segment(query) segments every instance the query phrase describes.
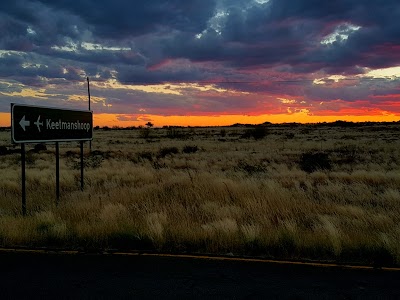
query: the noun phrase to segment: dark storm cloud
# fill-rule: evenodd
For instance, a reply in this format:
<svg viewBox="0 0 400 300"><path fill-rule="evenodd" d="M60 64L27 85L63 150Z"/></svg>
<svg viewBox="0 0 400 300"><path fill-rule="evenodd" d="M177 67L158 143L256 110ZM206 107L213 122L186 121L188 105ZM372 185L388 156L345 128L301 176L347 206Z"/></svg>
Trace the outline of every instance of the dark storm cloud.
<svg viewBox="0 0 400 300"><path fill-rule="evenodd" d="M105 37L122 37L140 35L152 32L164 27L172 28L177 30L197 32L203 30L208 20L212 16L214 9L216 0L175 0L167 1L163 0L141 1L122 0L110 1L98 1L92 0L72 1L66 0L38 0L41 2L53 8L67 11L79 16L89 24L94 26L96 34Z"/></svg>
<svg viewBox="0 0 400 300"><path fill-rule="evenodd" d="M306 0L302 1L272 0L264 5L255 5L243 11L246 2L239 2L226 8L225 15L221 16L219 22L220 33L218 35L213 29L204 32L203 36L199 39L177 36L166 47L167 52L173 56L180 57L187 53L188 57L194 60L213 61L218 60L240 67L268 67L283 64L291 64L296 72L314 72L320 70L335 73L354 73L358 66L377 68L390 66L400 63L400 57L394 51L390 51L390 45L399 45L398 38L400 34L400 23L395 21L400 18L400 11L398 1L314 1ZM331 44L321 44L322 40L336 31L348 35L348 40L342 40L339 35ZM388 48L381 48L381 53L376 55L377 48L387 44ZM359 30L351 30L348 26L358 26Z"/></svg>
<svg viewBox="0 0 400 300"><path fill-rule="evenodd" d="M2 55L0 59L0 69L2 78L10 78L17 79L22 83L35 86L45 85L48 83L47 79L60 78L71 81L81 80L82 76L80 73L82 72L80 68L74 68L66 64L64 66L62 61L54 60L45 56L41 56L33 53L9 52Z"/></svg>
<svg viewBox="0 0 400 300"><path fill-rule="evenodd" d="M191 69L183 69L185 68L170 70L159 70L149 71L147 68L139 67L134 68L133 67L118 67L118 73L117 78L121 83L134 84L153 84L169 82L191 82L200 81L205 78L206 75L202 73L199 69L195 70Z"/></svg>
<svg viewBox="0 0 400 300"><path fill-rule="evenodd" d="M23 51L36 51L41 47L49 47L53 45L59 45L65 43L65 38L76 39L82 38L82 29L85 25L78 17L61 11L55 11L47 6L35 1L24 1L18 0L16 1L5 1L0 4L0 13L2 16L0 23L0 30L2 33L2 37L0 40L1 49ZM25 45L25 48L18 47L19 44Z"/></svg>
<svg viewBox="0 0 400 300"><path fill-rule="evenodd" d="M147 72L142 68L156 64L163 60L165 55L161 50L157 50L157 42L167 39L169 31L186 31L201 32L214 11L215 1L153 1L136 3L132 1L105 1L101 2L85 1L79 1L74 4L69 1L43 1L37 2L20 0L2 2L1 7L3 11L4 18L0 19L0 29L3 34L0 40L0 49L36 53L56 59L63 59L62 65L85 68L87 75L99 75L90 72L91 64L106 66L126 74L126 66L142 66L139 73L144 76L137 81L143 82L173 81L183 79L183 72L178 70L173 73L169 79L167 72L162 79L159 72ZM121 48L121 51L110 51L102 49L89 50L81 46L83 41L108 47ZM128 40L133 36L146 34L146 36ZM19 72L20 66L14 65L14 73ZM137 76L128 76L127 80L134 81ZM198 75L191 76L187 72L188 78L198 79ZM5 70L4 76L11 75L9 70ZM21 75L27 74L26 69ZM153 36L152 31L158 32ZM71 51L64 51L68 47Z"/></svg>
<svg viewBox="0 0 400 300"><path fill-rule="evenodd" d="M375 96L391 94L399 94L399 87L400 79L392 80L387 80L376 78L365 78L357 80L348 83L346 80L335 82L334 81L327 84L321 85L310 84L304 89L308 99L312 101L327 101L339 99L350 102L361 100L376 101Z"/></svg>
<svg viewBox="0 0 400 300"><path fill-rule="evenodd" d="M72 2L65 0L43 0L37 1L19 0L15 1L3 1L0 5L4 17L0 22L0 27L3 34L0 43L2 49L36 52L73 61L120 65L156 64L167 58L187 58L194 62L216 61L240 68L261 68L287 64L292 66L294 72L312 72L323 70L328 73L353 73L361 70L357 66L378 68L400 63L400 58L395 51L390 51L390 45L397 45L400 34L400 23L395 21L400 18L398 1L389 0L384 2L375 0L366 2L358 0L324 1L302 0L295 1L283 0L272 0L261 5L251 1L181 0L167 1L163 0L143 1L100 1L88 0ZM91 42L119 46L134 45L131 50L137 57L109 52L80 51L63 53L50 50L54 46L66 47L72 42L79 47L85 40ZM320 43L323 38L344 26L350 24L361 27L358 31L348 32L349 38L345 41L338 40L326 45ZM149 73L142 80L157 74ZM373 55L379 50L379 55Z"/></svg>
<svg viewBox="0 0 400 300"><path fill-rule="evenodd" d="M287 0L273 1L273 4L280 7L278 17L282 19L316 20L324 30L318 30L317 34L328 34L330 30L343 28L343 24L351 24L362 28L350 34L348 40L338 41L331 44L315 47L305 55L301 56L299 60L294 62L294 64L301 62L318 62L317 67L322 69L326 68L327 72L346 73L347 68L351 70L356 66L362 66L376 68L381 68L395 65L400 63L400 57L394 55L389 50L381 52L379 56L376 56L377 47L384 45L398 45L398 38L400 35L400 23L395 21L399 19L400 15L400 7L398 1L381 1L375 0L366 2L353 0L333 1L325 1L318 4L317 1L296 1L289 6ZM282 9L282 7L287 7L287 9Z"/></svg>

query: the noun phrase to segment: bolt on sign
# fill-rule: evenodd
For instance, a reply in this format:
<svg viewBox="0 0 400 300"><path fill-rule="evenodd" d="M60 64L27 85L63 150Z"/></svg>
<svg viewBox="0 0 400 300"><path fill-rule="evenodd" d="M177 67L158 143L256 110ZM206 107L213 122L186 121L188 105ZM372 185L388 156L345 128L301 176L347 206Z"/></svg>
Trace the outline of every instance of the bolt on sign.
<svg viewBox="0 0 400 300"><path fill-rule="evenodd" d="M11 104L11 119L12 142L17 143L46 142L79 141L85 141L92 140L93 132L93 113L89 111L59 109L46 107L34 106L15 104Z"/></svg>

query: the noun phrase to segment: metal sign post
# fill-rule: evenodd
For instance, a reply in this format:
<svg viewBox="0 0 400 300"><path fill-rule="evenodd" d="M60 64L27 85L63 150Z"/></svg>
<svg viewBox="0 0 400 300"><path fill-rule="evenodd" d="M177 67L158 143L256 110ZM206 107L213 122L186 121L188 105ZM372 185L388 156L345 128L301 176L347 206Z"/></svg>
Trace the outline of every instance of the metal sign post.
<svg viewBox="0 0 400 300"><path fill-rule="evenodd" d="M59 142L56 142L56 179L56 206L58 206L60 198L60 171L59 154Z"/></svg>
<svg viewBox="0 0 400 300"><path fill-rule="evenodd" d="M91 110L91 97L90 90L89 77L87 77L87 81L88 97L88 108L90 112ZM89 141L89 149L91 153L92 150L92 143L93 142Z"/></svg>
<svg viewBox="0 0 400 300"><path fill-rule="evenodd" d="M83 153L84 155L83 148L83 141L81 141L80 144L80 158L81 174L81 188L82 192L84 188L84 160Z"/></svg>
<svg viewBox="0 0 400 300"><path fill-rule="evenodd" d="M21 172L22 192L22 215L25 216L26 216L26 170L25 166L26 160L25 143L22 143L21 146Z"/></svg>
<svg viewBox="0 0 400 300"><path fill-rule="evenodd" d="M25 147L25 143L44 142L56 142L56 205L59 205L60 191L59 183L60 179L59 172L60 168L59 161L59 142L74 141L80 141L81 159L81 189L83 190L84 186L83 171L84 166L83 159L83 142L92 140L93 128L93 115L91 111L71 110L51 108L47 107L11 104L11 138L13 142L21 144L22 203L22 214L26 216L26 171L25 164L26 158Z"/></svg>
<svg viewBox="0 0 400 300"><path fill-rule="evenodd" d="M89 78L90 77L87 77L87 81L88 97L88 107L90 112L91 108L91 101L90 97L91 97L90 93Z"/></svg>

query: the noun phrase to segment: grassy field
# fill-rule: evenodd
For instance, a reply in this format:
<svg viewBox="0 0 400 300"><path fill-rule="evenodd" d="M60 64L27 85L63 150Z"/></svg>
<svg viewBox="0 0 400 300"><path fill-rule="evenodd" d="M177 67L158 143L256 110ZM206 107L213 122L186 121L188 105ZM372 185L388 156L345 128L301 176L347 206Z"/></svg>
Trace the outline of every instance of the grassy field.
<svg viewBox="0 0 400 300"><path fill-rule="evenodd" d="M205 253L262 256L270 258L307 259L382 265L400 265L400 123L358 125L338 122L333 124L252 127L200 128L146 128L127 130L95 130L92 153L85 147L85 190L80 192L79 148L76 143L61 143L61 197L59 206L55 206L55 146L47 143L47 150L27 153L27 217L21 217L21 189L20 154L11 151L9 130L0 132L0 144L9 147L0 157L0 246L60 247L72 249L127 249L187 253Z"/></svg>

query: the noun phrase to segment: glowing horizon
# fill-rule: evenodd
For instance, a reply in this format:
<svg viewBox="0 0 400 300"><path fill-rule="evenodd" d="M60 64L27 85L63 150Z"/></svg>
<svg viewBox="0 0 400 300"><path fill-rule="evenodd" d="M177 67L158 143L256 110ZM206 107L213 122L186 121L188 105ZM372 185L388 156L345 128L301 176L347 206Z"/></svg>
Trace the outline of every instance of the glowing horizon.
<svg viewBox="0 0 400 300"><path fill-rule="evenodd" d="M252 124L256 125L268 122L275 124L290 123L299 123L303 124L312 123L317 123L341 121L354 122L396 122L400 121L400 115L388 115L378 114L369 116L357 115L341 115L319 116L312 116L302 113L296 113L289 115L261 115L257 116L235 115L207 116L168 116L146 115L138 118L138 120L130 121L124 121L118 120L125 115L117 114L98 114L94 113L93 118L94 126L105 127L134 127L143 126L150 121L155 127L172 126L195 127L230 126L236 124ZM11 117L10 113L0 113L0 127L9 127L11 124Z"/></svg>

